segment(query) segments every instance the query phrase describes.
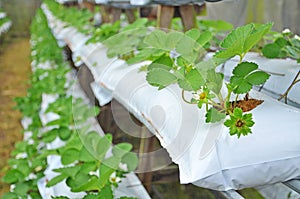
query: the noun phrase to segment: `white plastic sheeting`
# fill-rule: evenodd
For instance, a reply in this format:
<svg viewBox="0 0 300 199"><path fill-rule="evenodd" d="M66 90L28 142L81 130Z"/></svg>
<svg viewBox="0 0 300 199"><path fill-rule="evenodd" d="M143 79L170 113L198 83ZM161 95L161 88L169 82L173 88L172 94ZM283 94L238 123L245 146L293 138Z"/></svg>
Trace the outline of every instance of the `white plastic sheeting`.
<svg viewBox="0 0 300 199"><path fill-rule="evenodd" d="M6 22L0 26L0 37L1 35L2 34L8 31L12 24L12 23L13 22L9 21L7 22Z"/></svg>
<svg viewBox="0 0 300 199"><path fill-rule="evenodd" d="M96 93L100 100L104 98L109 99L111 95L124 106L149 128L157 137L160 141L162 146L166 148L173 161L179 165L181 183L193 183L199 186L219 190L241 189L247 187L253 187L285 181L291 179L300 178L300 136L299 132L300 126L300 110L282 103L264 94L254 91L250 93L252 97L263 99L264 103L252 111L256 122L253 128L253 134L239 139L235 136L230 136L227 128L220 124L207 124L204 120L205 111L199 109L195 106L187 104L181 99L181 91L175 84L165 89L160 91L146 83L145 73L137 72L142 63L129 66L122 60L107 58L103 45L93 45L94 49L86 54L80 54L81 58L91 70L98 86L103 88L105 92ZM77 35L81 33L75 33L67 36L68 41L75 41L70 38Z"/></svg>

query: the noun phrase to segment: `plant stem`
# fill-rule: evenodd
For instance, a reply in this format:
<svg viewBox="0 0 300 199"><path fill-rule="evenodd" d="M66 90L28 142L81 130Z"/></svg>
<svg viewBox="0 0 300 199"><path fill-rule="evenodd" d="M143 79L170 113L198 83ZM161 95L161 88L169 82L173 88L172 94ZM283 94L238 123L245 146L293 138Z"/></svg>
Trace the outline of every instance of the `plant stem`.
<svg viewBox="0 0 300 199"><path fill-rule="evenodd" d="M287 103L287 96L290 91L292 88L296 83L300 82L300 79L297 78L300 76L300 70L299 70L293 81L286 91L285 92L285 93L281 95L278 99L278 101L279 101L284 98L285 100L286 105Z"/></svg>
<svg viewBox="0 0 300 199"><path fill-rule="evenodd" d="M186 91L182 90L182 95L181 95L183 100L185 100L183 101L189 104L197 104L192 102L191 102L185 99L184 92Z"/></svg>

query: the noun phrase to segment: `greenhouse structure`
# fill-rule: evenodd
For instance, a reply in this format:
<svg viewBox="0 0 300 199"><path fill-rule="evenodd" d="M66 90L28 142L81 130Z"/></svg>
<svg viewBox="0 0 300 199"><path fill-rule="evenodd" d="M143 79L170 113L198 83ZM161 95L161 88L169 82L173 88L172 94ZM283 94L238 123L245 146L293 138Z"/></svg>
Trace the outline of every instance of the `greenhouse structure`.
<svg viewBox="0 0 300 199"><path fill-rule="evenodd" d="M300 0L76 0L0 0L0 113L0 152L2 160L0 167L0 197L4 199L205 199L300 199Z"/></svg>

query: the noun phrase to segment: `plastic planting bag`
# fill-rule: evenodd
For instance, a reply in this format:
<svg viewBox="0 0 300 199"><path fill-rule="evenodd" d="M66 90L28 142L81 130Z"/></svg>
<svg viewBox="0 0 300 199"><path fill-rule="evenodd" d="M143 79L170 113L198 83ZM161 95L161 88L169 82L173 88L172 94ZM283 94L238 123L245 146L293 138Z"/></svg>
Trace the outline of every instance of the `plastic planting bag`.
<svg viewBox="0 0 300 199"><path fill-rule="evenodd" d="M96 95L102 105L114 98L118 101L147 126L150 130L159 140L163 148L144 155L151 158L151 162L144 168L139 168L137 172L143 172L161 169L174 161L179 167L181 183L193 183L198 186L218 190L241 189L247 187L255 187L300 178L300 110L294 107L285 104L260 92L252 91L249 96L265 101L252 111L255 124L252 128L252 134L239 138L229 135L228 129L221 122L212 124L205 123L205 111L187 103L182 100L180 88L173 84L162 90L150 86L146 80L146 73L138 70L147 63L141 63L129 66L122 60L107 58L105 47L98 45L89 54L80 54L83 61L91 70L95 80L94 89ZM118 112L113 112L114 118L124 120L131 117L118 117ZM68 35L66 40L73 42L72 35ZM142 137L148 137L152 135L134 135ZM132 126L136 125L132 121Z"/></svg>

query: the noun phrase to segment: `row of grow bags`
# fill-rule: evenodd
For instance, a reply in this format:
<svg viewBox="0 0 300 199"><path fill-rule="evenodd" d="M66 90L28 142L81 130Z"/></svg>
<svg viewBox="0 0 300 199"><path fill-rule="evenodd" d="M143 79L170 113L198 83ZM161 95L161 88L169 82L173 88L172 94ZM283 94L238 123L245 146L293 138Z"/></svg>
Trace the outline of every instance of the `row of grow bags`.
<svg viewBox="0 0 300 199"><path fill-rule="evenodd" d="M147 83L145 73L139 72L141 67L149 62L143 62L135 64L129 66L125 61L117 58L108 58L107 49L102 43L90 44L85 43L90 38L72 27L66 27L66 23L55 18L44 3L43 8L49 20L49 24L57 38L66 42L73 52L76 61L79 58L90 68L95 80L92 87L101 105L108 103L112 98L116 99L149 128L152 133L159 139L161 144L168 152L173 162L179 165L181 183L192 183L199 186L217 190L241 189L247 187L257 187L299 178L300 174L299 164L300 160L299 124L300 113L298 108L286 105L267 95L256 91L251 91L250 95L263 100L263 104L253 111L256 123L253 128L253 132L250 136L239 138L230 136L227 129L219 123L208 124L203 121L204 111L186 103L181 98L181 91L176 85L172 85L163 90L158 90ZM290 75L283 76L287 78L296 75L298 65L293 61L283 62L292 68ZM155 170L165 166L168 162L167 158L164 162L154 162L150 170ZM153 158L161 156L162 151L158 150L149 155ZM273 84L280 80L275 75L269 84ZM282 92L275 86L267 88L274 89L273 92ZM281 70L282 66L275 65L274 70Z"/></svg>
<svg viewBox="0 0 300 199"><path fill-rule="evenodd" d="M64 60L62 49L58 45L49 28L44 13L40 9L31 26L32 68L31 86L28 90L27 96L16 99L18 105L17 107L23 114L22 124L24 128L24 140L16 144L16 148L12 153L13 157L9 161L10 168L4 177L4 181L11 184L11 190L3 198L97 198L150 198L134 173L130 172L136 167L137 161L134 154L129 154L132 145L126 143L122 143L112 146L111 141L111 135L105 135L98 123L93 116L98 114L98 109L91 106L76 80L76 75Z"/></svg>

